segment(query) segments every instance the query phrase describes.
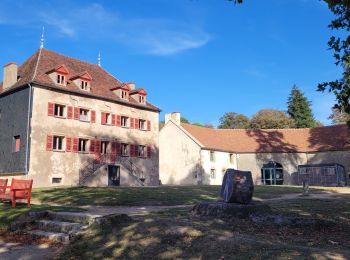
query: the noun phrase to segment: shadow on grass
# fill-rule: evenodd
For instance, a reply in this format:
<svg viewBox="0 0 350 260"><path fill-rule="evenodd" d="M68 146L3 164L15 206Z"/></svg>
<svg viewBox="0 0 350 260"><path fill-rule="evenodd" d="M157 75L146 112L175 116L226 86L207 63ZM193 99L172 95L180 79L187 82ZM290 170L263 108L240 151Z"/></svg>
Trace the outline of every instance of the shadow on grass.
<svg viewBox="0 0 350 260"><path fill-rule="evenodd" d="M269 259L284 258L289 259L293 258L312 259L329 259L336 256L346 259L350 256L348 235L349 229L349 222L336 222L330 227L293 227L274 225L257 225L247 219L238 219L234 218L227 220L191 216L188 210L177 209L140 216L136 216L127 221L113 221L104 225L95 225L88 230L79 238L72 243L61 256L62 259L91 259L172 259L176 258L187 259L231 259L233 255L237 259L247 259L251 258L258 259L264 258ZM335 220L337 215L334 211L341 207L340 203L330 209L325 214L329 214L329 218ZM299 206L303 211L308 212L309 203ZM286 203L284 212L278 212L282 214L288 214L287 209L292 207ZM336 244L330 244L330 240ZM346 210L350 209L349 204ZM318 207L323 206L319 203Z"/></svg>

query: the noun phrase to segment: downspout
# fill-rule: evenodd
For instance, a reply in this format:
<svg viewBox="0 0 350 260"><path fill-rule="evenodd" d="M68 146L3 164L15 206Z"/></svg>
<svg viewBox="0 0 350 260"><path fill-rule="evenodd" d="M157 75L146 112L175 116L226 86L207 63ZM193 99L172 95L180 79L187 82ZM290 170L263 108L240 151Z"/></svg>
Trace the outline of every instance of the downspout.
<svg viewBox="0 0 350 260"><path fill-rule="evenodd" d="M32 104L32 86L29 82L28 87L29 85L29 96L28 105L27 122L27 128L26 145L26 150L25 165L25 169L26 177L28 177L29 167L28 168L29 154L29 148L30 124L30 119Z"/></svg>

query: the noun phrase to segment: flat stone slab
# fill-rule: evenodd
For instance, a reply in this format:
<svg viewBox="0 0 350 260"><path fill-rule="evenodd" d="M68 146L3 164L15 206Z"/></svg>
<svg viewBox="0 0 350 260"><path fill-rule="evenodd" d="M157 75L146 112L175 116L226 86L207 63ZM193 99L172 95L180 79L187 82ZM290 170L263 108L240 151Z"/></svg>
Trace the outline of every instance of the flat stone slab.
<svg viewBox="0 0 350 260"><path fill-rule="evenodd" d="M221 201L215 202L202 202L194 206L192 210L192 215L206 216L210 216L220 218L247 218L251 215L264 214L271 212L270 207L262 202L253 201L248 204L228 203Z"/></svg>

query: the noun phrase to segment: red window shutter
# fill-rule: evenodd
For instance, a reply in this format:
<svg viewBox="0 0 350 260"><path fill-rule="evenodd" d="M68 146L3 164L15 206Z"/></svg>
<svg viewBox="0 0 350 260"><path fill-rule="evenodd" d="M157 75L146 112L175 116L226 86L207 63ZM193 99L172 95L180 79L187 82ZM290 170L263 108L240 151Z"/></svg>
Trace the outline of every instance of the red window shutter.
<svg viewBox="0 0 350 260"><path fill-rule="evenodd" d="M116 155L117 153L117 143L116 142L112 142L111 145L111 154L112 154Z"/></svg>
<svg viewBox="0 0 350 260"><path fill-rule="evenodd" d="M73 107L72 106L68 106L67 111L67 118L69 119L73 119Z"/></svg>
<svg viewBox="0 0 350 260"><path fill-rule="evenodd" d="M46 148L47 151L52 151L53 149L53 136L51 135L47 135L47 139Z"/></svg>
<svg viewBox="0 0 350 260"><path fill-rule="evenodd" d="M72 150L72 138L68 137L66 137L66 150L67 152L71 152Z"/></svg>
<svg viewBox="0 0 350 260"><path fill-rule="evenodd" d="M119 115L117 115L117 120L116 124L119 128L121 125L121 116Z"/></svg>
<svg viewBox="0 0 350 260"><path fill-rule="evenodd" d="M92 110L91 111L91 123L95 123L96 121L96 111Z"/></svg>
<svg viewBox="0 0 350 260"><path fill-rule="evenodd" d="M130 117L130 128L133 129L135 128L134 119L135 118Z"/></svg>
<svg viewBox="0 0 350 260"><path fill-rule="evenodd" d="M134 157L137 157L138 155L137 151L138 149L138 145L134 145Z"/></svg>
<svg viewBox="0 0 350 260"><path fill-rule="evenodd" d="M101 124L104 125L106 124L106 113L105 112L101 112Z"/></svg>
<svg viewBox="0 0 350 260"><path fill-rule="evenodd" d="M150 158L152 157L152 149L149 145L147 148L147 157Z"/></svg>
<svg viewBox="0 0 350 260"><path fill-rule="evenodd" d="M73 152L78 152L78 140L80 139L76 138L73 138Z"/></svg>
<svg viewBox="0 0 350 260"><path fill-rule="evenodd" d="M112 114L112 125L115 126L116 124L116 115L114 114Z"/></svg>
<svg viewBox="0 0 350 260"><path fill-rule="evenodd" d="M147 120L147 131L151 131L151 124L150 120Z"/></svg>
<svg viewBox="0 0 350 260"><path fill-rule="evenodd" d="M101 141L99 140L95 140L95 154L100 154L101 152Z"/></svg>
<svg viewBox="0 0 350 260"><path fill-rule="evenodd" d="M134 120L135 122L134 123L134 127L135 129L139 129L139 119L135 118Z"/></svg>
<svg viewBox="0 0 350 260"><path fill-rule="evenodd" d="M54 103L49 102L48 105L48 116L54 116Z"/></svg>
<svg viewBox="0 0 350 260"><path fill-rule="evenodd" d="M19 152L20 150L20 136L17 136L16 140L15 138L15 152Z"/></svg>
<svg viewBox="0 0 350 260"><path fill-rule="evenodd" d="M90 141L90 153L95 153L95 141L96 140L92 139Z"/></svg>
<svg viewBox="0 0 350 260"><path fill-rule="evenodd" d="M74 107L74 120L79 120L80 114L80 109L78 107Z"/></svg>

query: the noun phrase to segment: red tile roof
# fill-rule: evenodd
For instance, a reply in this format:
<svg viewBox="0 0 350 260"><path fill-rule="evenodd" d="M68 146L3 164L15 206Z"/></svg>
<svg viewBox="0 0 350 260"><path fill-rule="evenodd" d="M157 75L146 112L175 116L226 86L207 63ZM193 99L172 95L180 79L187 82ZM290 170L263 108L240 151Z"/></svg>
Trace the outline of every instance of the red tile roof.
<svg viewBox="0 0 350 260"><path fill-rule="evenodd" d="M108 100L159 112L161 110L147 101L145 105L138 102L130 96L128 101L123 100L111 91L112 88L118 87L124 84L117 79L102 68L95 64L88 63L83 61L65 56L42 48L35 53L19 67L18 72L19 79L16 84L5 90L2 90L2 82L0 85L0 94L7 92L26 85L32 83L51 88L75 93ZM69 77L73 77L87 72L92 78L90 85L91 87L90 93L79 89L76 85L69 81L68 82L67 86L61 86L53 82L48 75L47 72L63 65L69 72Z"/></svg>
<svg viewBox="0 0 350 260"><path fill-rule="evenodd" d="M182 123L181 126L189 133L208 149L231 152L244 153L255 153L259 152L263 153L274 152L313 152L350 150L350 129L345 125L337 125L324 127L297 129L271 129L267 130L249 129L214 129L196 126Z"/></svg>

